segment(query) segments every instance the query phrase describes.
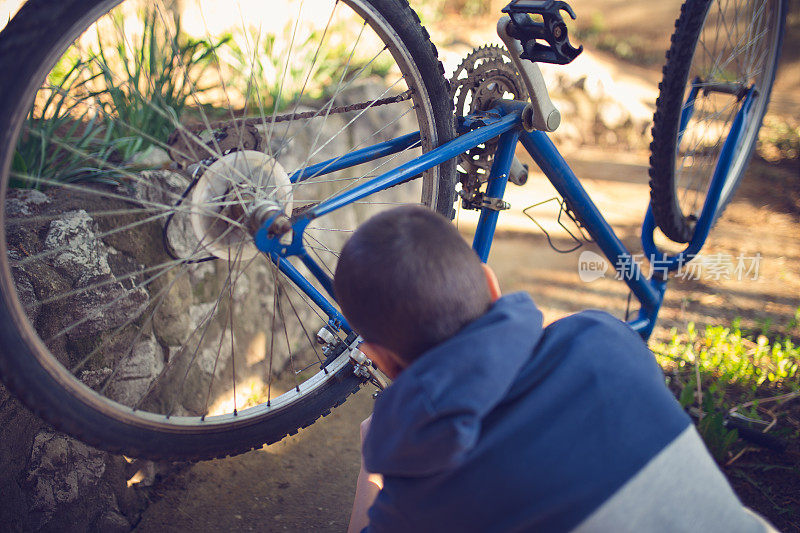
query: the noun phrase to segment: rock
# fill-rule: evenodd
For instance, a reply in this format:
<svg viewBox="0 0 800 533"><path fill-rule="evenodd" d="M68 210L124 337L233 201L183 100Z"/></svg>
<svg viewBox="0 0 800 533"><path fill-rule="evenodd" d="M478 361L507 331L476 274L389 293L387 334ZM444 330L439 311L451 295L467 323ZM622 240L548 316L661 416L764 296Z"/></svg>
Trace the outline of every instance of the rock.
<svg viewBox="0 0 800 533"><path fill-rule="evenodd" d="M51 262L55 267L65 271L78 286L85 286L92 278L112 274L108 262L106 249L95 233L92 219L85 210L65 212L61 218L52 221L44 242L44 248L52 253Z"/></svg>
<svg viewBox="0 0 800 533"><path fill-rule="evenodd" d="M146 309L149 298L147 291L140 287L130 291L110 276L100 278L95 278L93 286L70 296L65 310L64 323L70 338L80 338L105 333L131 322Z"/></svg>
<svg viewBox="0 0 800 533"><path fill-rule="evenodd" d="M203 249L200 245L192 226L190 213L187 211L177 211L167 227L166 235L168 244L174 256L181 259L186 258L195 258L206 257L210 255L205 253ZM186 207L189 208L188 202Z"/></svg>
<svg viewBox="0 0 800 533"><path fill-rule="evenodd" d="M204 326L208 320L212 319L215 313L216 302L210 302L206 303L201 303L193 305L189 308L189 313L191 328L193 331Z"/></svg>
<svg viewBox="0 0 800 533"><path fill-rule="evenodd" d="M159 297L161 301L155 311L153 326L156 335L161 345L179 345L185 342L192 330L192 323L189 312L193 299L191 283L188 275L179 276L171 273L164 276L164 288L158 290L162 292Z"/></svg>
<svg viewBox="0 0 800 533"><path fill-rule="evenodd" d="M44 241L44 250L51 253L48 258L51 264L73 282L75 288L80 290L66 292L66 297L56 301L65 308L62 314L64 326L69 328L68 334L72 337L83 337L104 332L132 320L143 311L149 298L146 290L141 287L127 288L114 277L109 262L109 250L95 231L95 224L86 210L68 211L51 222Z"/></svg>
<svg viewBox="0 0 800 533"><path fill-rule="evenodd" d="M0 384L0 445L0 525L0 529L12 531L30 530L28 513L31 487L26 482L26 476L24 472L29 460L34 437L42 430L44 423L25 408Z"/></svg>
<svg viewBox="0 0 800 533"><path fill-rule="evenodd" d="M138 341L119 365L108 389L108 396L118 402L131 407L137 404L142 398L155 378L159 376L164 367L164 351L152 335Z"/></svg>
<svg viewBox="0 0 800 533"><path fill-rule="evenodd" d="M197 351L194 365L210 377L211 376L219 377L230 363L231 359L231 346L232 340L230 330L226 328L221 334L216 330L212 336L213 342L204 343L203 347Z"/></svg>
<svg viewBox="0 0 800 533"><path fill-rule="evenodd" d="M177 201L189 185L189 181L182 175L178 173L166 170L141 171L140 178L134 183L134 197L143 203L145 207L172 207Z"/></svg>
<svg viewBox="0 0 800 533"><path fill-rule="evenodd" d="M15 285L18 298L31 324L35 324L41 309L41 304L36 297L33 285L29 276L20 268L16 268L12 267L11 270Z"/></svg>
<svg viewBox="0 0 800 533"><path fill-rule="evenodd" d="M91 492L98 486L105 470L105 453L91 448L76 440L49 430L42 430L34 439L28 467L25 474L27 484L32 487L30 494L30 512L35 515L34 525L37 529L44 526L62 508L77 503L86 492Z"/></svg>
<svg viewBox="0 0 800 533"><path fill-rule="evenodd" d="M163 167L170 164L172 161L167 152L163 149L154 145L152 145L144 151L136 153L131 159L130 165L136 168L143 168L147 169Z"/></svg>
<svg viewBox="0 0 800 533"><path fill-rule="evenodd" d="M184 199L180 200L190 182L181 174L165 170L141 172L141 179L135 184L134 195L147 209L157 210L160 208L167 212L175 211L167 227L167 242L176 258L187 258L202 253L191 223L191 194ZM166 215L158 221L162 227L167 223L168 219ZM179 208L173 207L180 202Z"/></svg>
<svg viewBox="0 0 800 533"><path fill-rule="evenodd" d="M18 217L31 216L41 208L41 206L50 202L50 198L44 193L40 191L32 189L9 189L8 193L5 200L5 212L6 216L12 219Z"/></svg>
<svg viewBox="0 0 800 533"><path fill-rule="evenodd" d="M96 523L97 531L101 531L104 533L128 533L131 529L131 524L121 513L111 510L109 510L100 517Z"/></svg>
<svg viewBox="0 0 800 533"><path fill-rule="evenodd" d="M99 388L112 373L112 369L108 367L104 367L96 370L88 370L81 372L79 378L84 384L93 389Z"/></svg>

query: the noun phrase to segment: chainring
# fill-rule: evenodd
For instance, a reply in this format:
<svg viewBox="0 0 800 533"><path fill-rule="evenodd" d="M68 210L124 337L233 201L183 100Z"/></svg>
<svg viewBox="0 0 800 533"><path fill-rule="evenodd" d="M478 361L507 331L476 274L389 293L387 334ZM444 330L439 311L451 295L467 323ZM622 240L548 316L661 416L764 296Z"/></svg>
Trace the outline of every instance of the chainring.
<svg viewBox="0 0 800 533"><path fill-rule="evenodd" d="M504 47L489 45L474 50L463 59L450 79L451 93L455 106L456 117L465 117L471 114L489 110L497 99L528 100L528 94L524 84ZM457 169L462 188L461 193L464 208L476 208L475 198L480 194L478 188L487 181L497 144L496 139L464 152L459 158Z"/></svg>

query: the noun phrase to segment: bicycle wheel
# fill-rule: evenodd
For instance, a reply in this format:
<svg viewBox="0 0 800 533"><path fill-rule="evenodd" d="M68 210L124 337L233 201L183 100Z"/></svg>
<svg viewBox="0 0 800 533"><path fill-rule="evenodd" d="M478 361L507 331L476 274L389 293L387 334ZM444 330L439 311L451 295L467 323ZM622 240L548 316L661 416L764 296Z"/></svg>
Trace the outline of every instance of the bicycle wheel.
<svg viewBox="0 0 800 533"><path fill-rule="evenodd" d="M203 459L234 454L283 438L328 412L362 384L349 363L344 331L321 343L316 337L329 318L254 246L248 217L255 202L269 198L288 214L304 209L453 138L452 106L435 48L405 0L301 0L282 2L190 2L30 0L0 35L0 70L9 74L0 81L2 148L0 260L0 372L5 382L31 409L58 428L97 447L138 457L167 460ZM339 248L360 220L396 203L421 203L452 217L455 168L448 162L412 180L313 221L304 235L306 248L329 273L334 271ZM294 182L294 171L417 130L421 138L398 153L350 168Z"/></svg>
<svg viewBox="0 0 800 533"><path fill-rule="evenodd" d="M723 3L710 0L687 0L682 6L665 65L654 117L650 164L651 203L656 223L667 237L677 242L688 242L693 234L695 224L703 207L712 177L720 161L720 153L748 89L754 88L755 99L747 116L725 179L716 216L720 215L739 183L750 159L767 106L780 52L787 7L786 0L735 0Z"/></svg>

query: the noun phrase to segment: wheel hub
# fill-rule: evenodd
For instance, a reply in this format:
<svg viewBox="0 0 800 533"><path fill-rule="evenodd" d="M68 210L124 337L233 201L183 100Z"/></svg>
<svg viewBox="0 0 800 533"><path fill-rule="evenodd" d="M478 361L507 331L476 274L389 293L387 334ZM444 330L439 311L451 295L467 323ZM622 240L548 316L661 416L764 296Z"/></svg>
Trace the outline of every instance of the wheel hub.
<svg viewBox="0 0 800 533"><path fill-rule="evenodd" d="M248 260L260 253L253 242L253 234L258 228L252 222L255 211L262 211L265 204L269 204L274 214L290 215L292 208L292 187L288 174L279 162L269 155L253 150L241 150L225 155L206 168L193 191L191 221L193 230L203 249L219 258L232 261Z"/></svg>

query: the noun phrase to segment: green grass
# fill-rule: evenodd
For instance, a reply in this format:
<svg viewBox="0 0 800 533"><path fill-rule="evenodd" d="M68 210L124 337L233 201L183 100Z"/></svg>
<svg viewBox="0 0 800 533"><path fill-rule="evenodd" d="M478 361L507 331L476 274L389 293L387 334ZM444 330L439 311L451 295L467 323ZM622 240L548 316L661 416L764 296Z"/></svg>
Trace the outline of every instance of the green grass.
<svg viewBox="0 0 800 533"><path fill-rule="evenodd" d="M121 10L110 13L109 25L97 27L94 45L73 44L56 64L32 104L14 155L12 186L40 188L47 184L89 180L119 183L126 173L141 170L137 156L154 146L161 148L183 119L200 116L205 120L222 120L230 117L230 106L246 106L266 113L287 108L299 98L313 103L329 98L338 87L346 85L353 77L387 76L393 64L388 52L371 59L352 55L350 35L354 30L344 25L331 27L327 33L303 27L295 37L293 24L281 34L223 34L209 39L195 38L183 31L180 17L149 7L138 13L139 21L124 18ZM227 90L239 91L242 97L231 102ZM292 41L292 54L283 49Z"/></svg>
<svg viewBox="0 0 800 533"><path fill-rule="evenodd" d="M281 34L252 31L235 35L226 48L233 59L229 76L230 83L243 97L249 108L269 114L276 110L283 111L296 103L299 99L311 103L328 99L339 87L345 87L353 77L366 78L373 75L385 78L392 66L392 58L388 51L375 58L360 57L352 49L352 41L358 37L358 32L344 24L337 24L330 27L327 32L316 30L295 33L294 25L285 26ZM285 49L289 42L293 44L291 54Z"/></svg>
<svg viewBox="0 0 800 533"><path fill-rule="evenodd" d="M762 403L771 397L800 391L800 347L796 340L800 333L800 307L782 330L789 332L782 336L773 335L772 323L764 322L758 331L744 331L738 319L728 326L708 326L698 331L691 322L684 333L672 329L670 341L663 343L653 343L651 347L659 363L665 371L669 385L683 406L699 417L698 428L708 447L718 461L723 461L731 454L738 437L737 431L726 428L723 424L726 415L734 409L752 419L770 421L770 417ZM797 434L797 428L784 428L783 433ZM774 409L777 402L765 407Z"/></svg>
<svg viewBox="0 0 800 533"><path fill-rule="evenodd" d="M170 21L163 20L164 15L154 8L148 8L141 14L143 29L137 42L133 42L121 16L114 17L115 34L110 42L102 39L101 32L97 31L99 46L92 54L92 60L103 79L103 87L97 96L104 96L105 113L109 120L116 122L122 158L126 160L156 143L163 143L176 127L187 104L199 95L217 87L217 83L203 85L200 81L206 71L215 66L217 50L230 40L230 36L223 36L215 41L191 38L182 31L180 18L176 16Z"/></svg>
<svg viewBox="0 0 800 533"><path fill-rule="evenodd" d="M32 106L25 120L12 163L10 186L20 188L41 188L46 181L71 182L85 179L102 180L112 177L106 164L112 154L114 143L113 126L92 110L92 94L88 87L97 77L89 64L79 59L70 59L61 62L48 77L47 83L39 92L41 104Z"/></svg>
<svg viewBox="0 0 800 533"><path fill-rule="evenodd" d="M179 18L175 18L169 30L153 8L141 13L143 29L137 41L127 34L122 16L114 16L115 34L103 39L99 30L97 47L83 53L75 46L71 47L50 72L29 111L14 154L11 187L40 188L51 182L97 181L117 183L128 169L135 170L129 164L132 157L154 145L162 145L176 126L190 98L215 86L200 86L199 79L213 63L217 49L228 41L226 36L215 42L190 38L182 32Z"/></svg>
<svg viewBox="0 0 800 533"><path fill-rule="evenodd" d="M763 158L771 162L790 160L798 160L800 156L800 121L792 117L780 117L773 115L767 115L764 119L759 135L757 149L758 154Z"/></svg>

